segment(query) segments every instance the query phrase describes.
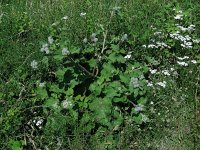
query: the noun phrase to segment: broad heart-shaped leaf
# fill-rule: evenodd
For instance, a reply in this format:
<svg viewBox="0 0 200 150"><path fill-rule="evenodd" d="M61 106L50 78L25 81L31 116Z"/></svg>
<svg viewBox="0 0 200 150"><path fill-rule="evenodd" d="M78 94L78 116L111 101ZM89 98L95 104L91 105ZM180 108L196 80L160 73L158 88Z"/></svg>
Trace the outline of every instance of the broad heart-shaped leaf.
<svg viewBox="0 0 200 150"><path fill-rule="evenodd" d="M51 97L45 101L44 105L45 107L49 107L54 109L58 109L59 108L58 103L58 99L53 97Z"/></svg>
<svg viewBox="0 0 200 150"><path fill-rule="evenodd" d="M133 119L137 124L142 124L143 120L142 119L142 115L140 113L138 116L134 116Z"/></svg>
<svg viewBox="0 0 200 150"><path fill-rule="evenodd" d="M104 89L103 93L107 94L106 95L106 97L111 98L111 99L115 97L119 97L121 94L120 95L121 92L120 87L122 86L120 82L118 81L113 81L115 82L111 82L107 83L107 84Z"/></svg>
<svg viewBox="0 0 200 150"><path fill-rule="evenodd" d="M101 71L101 77L103 77L106 81L110 81L110 77L111 79L112 75L113 77L116 70L114 66L110 63L105 63L104 62L103 67Z"/></svg>
<svg viewBox="0 0 200 150"><path fill-rule="evenodd" d="M57 70L56 73L56 77L57 77L59 81L63 81L64 77L65 74L68 69L66 68L61 68Z"/></svg>
<svg viewBox="0 0 200 150"><path fill-rule="evenodd" d="M114 63L115 62L125 63L126 59L120 54L115 53L111 53L108 58L110 62Z"/></svg>
<svg viewBox="0 0 200 150"><path fill-rule="evenodd" d="M71 47L69 51L70 51L71 54L79 54L80 52L80 48L75 47Z"/></svg>
<svg viewBox="0 0 200 150"><path fill-rule="evenodd" d="M88 62L91 68L94 68L96 66L97 62L97 60L93 58L88 61Z"/></svg>
<svg viewBox="0 0 200 150"><path fill-rule="evenodd" d="M53 57L55 60L60 61L65 57L66 56L64 56L60 54L55 54Z"/></svg>
<svg viewBox="0 0 200 150"><path fill-rule="evenodd" d="M98 85L97 82L95 82L91 84L89 88L91 92L94 92L94 95L98 96L101 92L104 85Z"/></svg>
<svg viewBox="0 0 200 150"><path fill-rule="evenodd" d="M90 110L94 112L94 115L96 119L96 121L102 125L109 126L107 127L111 126L111 117L112 103L110 99L106 98L103 99L99 98L94 100L93 101L89 106L90 109L92 109Z"/></svg>
<svg viewBox="0 0 200 150"><path fill-rule="evenodd" d="M54 84L53 84L49 86L49 91L59 94L57 93L64 93L64 89L60 89L59 86L60 85Z"/></svg>
<svg viewBox="0 0 200 150"><path fill-rule="evenodd" d="M122 115L122 114L115 110L113 110L113 116L114 118L112 123L113 127L114 130L118 130L119 126L123 123L124 119Z"/></svg>
<svg viewBox="0 0 200 150"><path fill-rule="evenodd" d="M45 87L39 87L36 89L36 93L39 98L44 99L48 97L48 94Z"/></svg>
<svg viewBox="0 0 200 150"><path fill-rule="evenodd" d="M80 126L82 130L82 132L86 132L86 133L90 132L94 127L95 129L95 124L93 120L93 115L86 112L86 114L85 112L81 119L80 124Z"/></svg>

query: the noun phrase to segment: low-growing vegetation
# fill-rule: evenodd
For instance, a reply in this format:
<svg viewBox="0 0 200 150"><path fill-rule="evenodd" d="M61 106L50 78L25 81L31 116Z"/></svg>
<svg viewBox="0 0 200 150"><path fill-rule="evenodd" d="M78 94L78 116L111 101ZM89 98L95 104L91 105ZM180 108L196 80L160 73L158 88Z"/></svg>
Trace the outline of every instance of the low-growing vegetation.
<svg viewBox="0 0 200 150"><path fill-rule="evenodd" d="M200 150L200 102L200 65L200 38L199 5L197 0L181 0L165 1L155 0L143 1L139 0L115 1L96 0L76 1L66 0L54 1L50 0L42 1L5 1L0 1L0 68L0 149L26 150L84 149L110 150L114 149L163 150Z"/></svg>

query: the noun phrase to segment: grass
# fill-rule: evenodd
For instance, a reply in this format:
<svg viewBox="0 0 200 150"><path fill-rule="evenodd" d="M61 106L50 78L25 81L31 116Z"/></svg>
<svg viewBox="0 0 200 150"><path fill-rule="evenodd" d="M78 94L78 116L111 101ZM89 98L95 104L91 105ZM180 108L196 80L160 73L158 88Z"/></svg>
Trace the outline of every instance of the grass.
<svg viewBox="0 0 200 150"><path fill-rule="evenodd" d="M127 14L128 18L127 23L131 24L129 27L135 37L135 43L141 44L149 39L145 38L150 34L150 25L155 24L161 27L163 19L171 15L168 11L174 6L179 7L184 10L190 10L193 16L190 18L197 27L197 33L200 33L200 12L198 0L179 0L175 1L165 0L129 0L125 1L103 0L94 1L87 0L83 1L79 0L78 1L62 0L58 1L48 0L44 1L40 0L31 1L25 0L24 1L18 0L8 1L10 0L2 0L0 3L0 14L3 14L0 20L0 79L0 88L3 94L16 88L12 85L6 86L14 79L20 79L18 72L22 67L22 74L30 74L30 63L34 59L41 59L42 55L40 52L41 43L46 40L50 33L49 26L66 15L70 18L67 22L66 37L75 44L79 42L80 37L84 37L84 33L93 32L97 29L96 24L104 24L108 22L110 14L110 9L116 6L121 6ZM171 150L196 150L200 149L200 135L199 126L200 121L199 112L200 105L199 88L199 67L188 69L193 71L192 75L186 73L181 76L177 86L171 86L168 91L162 91L158 94L150 95L149 99L153 101L153 105L149 104L147 110L156 109L156 112L150 112L150 122L135 134L135 129L128 125L124 127L124 133L120 134L122 142L118 144L118 149L139 149L144 150L148 149ZM77 134L73 135L74 140L69 141L70 149L83 149L86 144L92 149L85 139L85 135L81 135ZM12 135L19 136L9 132L6 138L0 135L0 138L5 142L0 142L1 149L8 149L8 142ZM97 145L95 149L102 149L106 148L96 139L92 145ZM87 22L80 19L80 12L86 12L88 17ZM10 103L0 99L0 105L5 103L12 107L17 106L14 102ZM11 109L0 108L6 112L0 113L0 126L2 117ZM30 83L34 82L35 77L30 75ZM92 25L90 29L85 27L89 21ZM147 52L137 52L135 52L142 56L147 54ZM120 24L113 24L113 28L118 27ZM134 49L139 50L137 44ZM26 80L23 80L23 83L28 84ZM182 99L183 95L188 96ZM176 88L172 94L173 88ZM48 145L45 146L47 150ZM40 140L36 138L38 142Z"/></svg>

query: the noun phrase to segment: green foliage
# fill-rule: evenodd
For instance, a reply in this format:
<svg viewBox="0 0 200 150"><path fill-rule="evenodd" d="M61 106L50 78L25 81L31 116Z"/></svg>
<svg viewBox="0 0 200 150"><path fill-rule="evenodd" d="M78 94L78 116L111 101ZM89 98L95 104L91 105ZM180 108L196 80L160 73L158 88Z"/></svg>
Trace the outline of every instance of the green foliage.
<svg viewBox="0 0 200 150"><path fill-rule="evenodd" d="M152 0L147 2L139 0L118 1L110 0L109 2L104 0L79 2L66 0L56 1L47 0L26 2L16 1L0 1L0 39L1 58L0 67L0 129L1 149L11 149L15 150L26 149L164 149L199 149L199 119L198 115L199 101L199 40L199 14L198 2L194 0L190 1L183 0L165 1Z"/></svg>

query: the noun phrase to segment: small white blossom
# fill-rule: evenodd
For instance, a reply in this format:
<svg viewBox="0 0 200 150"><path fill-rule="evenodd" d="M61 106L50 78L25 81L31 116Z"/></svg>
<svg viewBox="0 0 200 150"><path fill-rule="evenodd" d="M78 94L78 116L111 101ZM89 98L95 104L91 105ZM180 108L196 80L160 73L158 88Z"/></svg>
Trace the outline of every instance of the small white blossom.
<svg viewBox="0 0 200 150"><path fill-rule="evenodd" d="M170 76L170 74L168 70L162 70L162 73L167 76Z"/></svg>
<svg viewBox="0 0 200 150"><path fill-rule="evenodd" d="M46 44L43 44L41 49L39 50L42 52L46 52L44 53L48 54L50 53L47 42Z"/></svg>
<svg viewBox="0 0 200 150"><path fill-rule="evenodd" d="M196 44L200 43L200 40L196 39L191 40L195 43L198 43Z"/></svg>
<svg viewBox="0 0 200 150"><path fill-rule="evenodd" d="M164 88L166 87L166 81L161 82L155 83L158 85Z"/></svg>
<svg viewBox="0 0 200 150"><path fill-rule="evenodd" d="M36 123L36 126L41 126L42 122L43 124L43 119L39 119Z"/></svg>
<svg viewBox="0 0 200 150"><path fill-rule="evenodd" d="M96 37L96 33L92 33L91 38L95 38Z"/></svg>
<svg viewBox="0 0 200 150"><path fill-rule="evenodd" d="M131 54L127 54L124 58L126 59L130 59L131 58Z"/></svg>
<svg viewBox="0 0 200 150"><path fill-rule="evenodd" d="M147 122L148 121L148 117L146 115L142 114L141 113L142 119L143 122Z"/></svg>
<svg viewBox="0 0 200 150"><path fill-rule="evenodd" d="M87 43L87 38L84 38L83 41L83 43Z"/></svg>
<svg viewBox="0 0 200 150"><path fill-rule="evenodd" d="M171 72L172 71L176 70L174 68L170 68Z"/></svg>
<svg viewBox="0 0 200 150"><path fill-rule="evenodd" d="M153 87L153 83L152 82L148 82L147 86L149 87Z"/></svg>
<svg viewBox="0 0 200 150"><path fill-rule="evenodd" d="M157 69L149 69L150 73L153 74L157 73Z"/></svg>
<svg viewBox="0 0 200 150"><path fill-rule="evenodd" d="M154 103L155 102L151 101L150 104L153 105Z"/></svg>
<svg viewBox="0 0 200 150"><path fill-rule="evenodd" d="M138 78L134 77L132 77L131 80L131 82L130 82L133 87L135 88L139 87L139 82Z"/></svg>
<svg viewBox="0 0 200 150"><path fill-rule="evenodd" d="M177 61L178 64L182 66L187 66L189 65L185 62L183 62Z"/></svg>
<svg viewBox="0 0 200 150"><path fill-rule="evenodd" d="M187 56L183 56L185 57L177 57L177 59L182 60L189 59L189 57Z"/></svg>
<svg viewBox="0 0 200 150"><path fill-rule="evenodd" d="M72 102L67 99L62 102L62 107L66 109L73 106Z"/></svg>
<svg viewBox="0 0 200 150"><path fill-rule="evenodd" d="M197 61L196 60L192 60L191 61L193 64L197 64Z"/></svg>
<svg viewBox="0 0 200 150"><path fill-rule="evenodd" d="M97 39L96 37L91 40L95 43L98 41L98 37Z"/></svg>
<svg viewBox="0 0 200 150"><path fill-rule="evenodd" d="M126 34L124 34L121 39L122 43L123 42L128 40L128 35Z"/></svg>
<svg viewBox="0 0 200 150"><path fill-rule="evenodd" d="M144 105L139 104L133 109L137 112L140 112L144 110Z"/></svg>
<svg viewBox="0 0 200 150"><path fill-rule="evenodd" d="M148 47L146 45L142 45L143 49L144 48Z"/></svg>
<svg viewBox="0 0 200 150"><path fill-rule="evenodd" d="M38 62L35 60L34 59L31 63L31 66L33 69L37 69L38 67Z"/></svg>
<svg viewBox="0 0 200 150"><path fill-rule="evenodd" d="M43 83L39 83L39 87L44 87L45 86L45 82L41 82Z"/></svg>
<svg viewBox="0 0 200 150"><path fill-rule="evenodd" d="M62 55L68 55L70 53L68 49L67 48L63 48L62 51Z"/></svg>
<svg viewBox="0 0 200 150"><path fill-rule="evenodd" d="M53 40L54 41L51 35L50 37L49 35L48 40L49 44L53 44Z"/></svg>
<svg viewBox="0 0 200 150"><path fill-rule="evenodd" d="M63 19L66 20L70 17L67 16L64 16Z"/></svg>
<svg viewBox="0 0 200 150"><path fill-rule="evenodd" d="M86 13L85 12L81 12L80 15L81 17L86 15Z"/></svg>
<svg viewBox="0 0 200 150"><path fill-rule="evenodd" d="M174 19L179 20L183 20L182 16L183 18L183 15L181 14L177 14L174 18Z"/></svg>

